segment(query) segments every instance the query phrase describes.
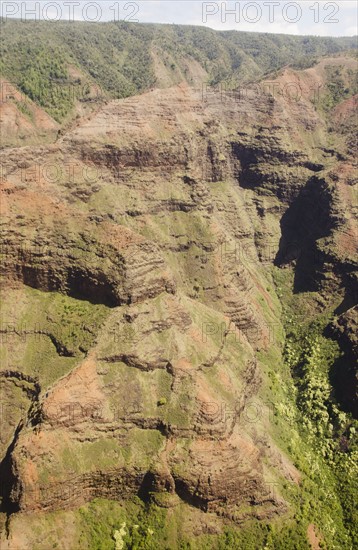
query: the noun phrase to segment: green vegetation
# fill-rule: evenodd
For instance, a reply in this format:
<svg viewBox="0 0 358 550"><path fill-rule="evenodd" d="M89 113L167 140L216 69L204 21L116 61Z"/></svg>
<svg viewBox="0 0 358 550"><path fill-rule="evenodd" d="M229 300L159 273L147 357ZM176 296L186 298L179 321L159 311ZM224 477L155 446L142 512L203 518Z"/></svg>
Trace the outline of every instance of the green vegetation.
<svg viewBox="0 0 358 550"><path fill-rule="evenodd" d="M302 437L309 444L316 454L318 463L323 461L329 468L331 474L324 485L326 491L331 489L336 492L341 504L345 526L351 538L354 548L358 543L358 532L356 519L354 515L354 495L357 489L355 485L358 474L358 449L356 431L358 424L352 417L339 409L334 397L334 391L329 380L329 372L334 362L340 355L338 344L324 337L323 332L328 319L322 318L310 323L305 327L295 326L288 335L286 346L286 354L287 362L293 372L297 390L297 403L300 415ZM317 457L323 457L322 461ZM341 513L337 507L337 513Z"/></svg>
<svg viewBox="0 0 358 550"><path fill-rule="evenodd" d="M200 535L194 538L190 538L184 527L185 515L188 511L186 505L182 504L169 511L154 504L144 505L139 499L135 498L126 503L125 505L101 499L96 499L79 511L83 524L81 538L81 544L90 550L161 550L173 549L182 550L224 550L231 549L260 550L264 548L268 550L309 550L304 527L295 528L293 523L270 525L266 523L251 522L241 527L226 527L220 535Z"/></svg>
<svg viewBox="0 0 358 550"><path fill-rule="evenodd" d="M329 66L326 68L327 76L327 83L326 87L321 94L321 106L324 111L328 112L331 110L341 102L358 93L358 84L357 71L343 67L337 66Z"/></svg>
<svg viewBox="0 0 358 550"><path fill-rule="evenodd" d="M42 107L56 120L61 122L71 115L77 102L97 102L107 98L121 98L133 95L147 90L156 84L153 52L160 58L174 82L188 79L187 62L191 58L199 63L207 74L206 83L214 85L227 80L233 88L244 81L252 80L292 62L294 66L310 66L318 56L336 54L342 51L356 48L355 38L324 38L238 32L232 31L219 33L207 28L173 25L138 24L121 21L116 23L54 22L39 21L0 20L0 47L1 51L0 70L2 76L17 85L24 94Z"/></svg>
<svg viewBox="0 0 358 550"><path fill-rule="evenodd" d="M80 539L81 547L85 547L91 550L116 550L120 548L145 549L168 548L168 539L172 539L170 529L165 524L166 511L156 506L147 507L137 497L125 505L101 499L96 499L79 511L83 524L82 533ZM120 545L122 540L124 546Z"/></svg>
<svg viewBox="0 0 358 550"><path fill-rule="evenodd" d="M94 343L99 329L109 313L109 309L102 305L93 305L88 302L74 299L58 293L43 292L26 286L23 295L9 291L2 298L1 310L2 318L9 318L16 302L16 315L12 315L13 323L3 323L3 328L8 330L8 341L13 342L14 348L10 352L8 346L2 346L0 359L6 364L16 364L24 373L37 377L42 388L46 388L72 369Z"/></svg>
<svg viewBox="0 0 358 550"><path fill-rule="evenodd" d="M279 400L278 413L285 416L294 429L294 436L288 444L288 452L294 458L296 466L304 476L300 501L292 493L291 497L296 501L299 521L315 521L322 532L328 548L350 549L356 546L358 541L357 521L353 498L357 491L358 461L357 421L339 409L330 380L330 371L340 355L338 344L325 336L325 328L331 318L330 310L318 315L315 311L315 294L295 295L291 291L290 278L282 271L277 270L275 274L276 285L282 293L283 311L283 320L286 331L286 338L284 354L286 364L290 368L294 385L290 392L291 402L287 407Z"/></svg>
<svg viewBox="0 0 358 550"><path fill-rule="evenodd" d="M159 406L163 406L167 404L167 399L166 397L162 397L158 400L157 405Z"/></svg>

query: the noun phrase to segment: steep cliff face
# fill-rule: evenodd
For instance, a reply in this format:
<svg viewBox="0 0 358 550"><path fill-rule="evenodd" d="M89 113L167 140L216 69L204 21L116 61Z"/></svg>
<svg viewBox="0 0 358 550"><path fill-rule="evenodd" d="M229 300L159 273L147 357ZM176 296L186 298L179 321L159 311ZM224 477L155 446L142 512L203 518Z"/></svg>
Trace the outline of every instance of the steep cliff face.
<svg viewBox="0 0 358 550"><path fill-rule="evenodd" d="M273 265L294 273L293 293L315 292L320 309L337 308L336 332L351 355L354 348L352 308L356 289L354 254L357 242L353 194L354 161L347 132L337 138L338 148L330 145L325 113L312 100L312 84L322 81L325 67L338 63L336 57L302 73L287 69L277 76L280 88L294 80L301 88L301 98L268 92L265 83L244 93L211 91L207 96L185 84L108 103L49 146L30 146L2 151L2 254L3 308L1 328L5 366L0 374L4 400L15 412L9 425L5 414L1 470L8 480L1 492L8 513L72 510L95 498L119 500L135 495L172 510L182 503L239 523L250 518L292 517L294 506L283 490L286 483L299 487L301 474L284 450L279 431L291 432L289 417L278 415L283 382L289 375L283 360L284 333L281 302L272 280ZM341 57L339 64L351 68L353 59Z"/></svg>

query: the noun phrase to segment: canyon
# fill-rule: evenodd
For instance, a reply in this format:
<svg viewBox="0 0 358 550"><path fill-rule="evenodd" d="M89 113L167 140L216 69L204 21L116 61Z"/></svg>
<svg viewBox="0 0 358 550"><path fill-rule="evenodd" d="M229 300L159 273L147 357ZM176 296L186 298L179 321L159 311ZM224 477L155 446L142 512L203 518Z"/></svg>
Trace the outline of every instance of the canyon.
<svg viewBox="0 0 358 550"><path fill-rule="evenodd" d="M330 412L329 398L341 412L329 414L344 417L331 446L341 445L343 460L354 460L354 444L348 436L357 416L356 378L357 340L357 192L354 119L357 97L352 91L358 62L346 52L323 57L307 69L284 67L245 86L244 92L215 84L202 86L200 70L195 82L167 82L163 67L157 68L159 85L128 98L107 100L75 118L56 134L60 124L30 99L27 104L38 114L25 124L14 95L3 102L1 115L10 141L1 151L2 306L1 311L2 366L0 376L3 405L1 443L2 548L47 548L56 541L58 548L86 548L79 540L78 509L95 500L128 502L134 495L175 517L184 506L183 529L192 537L219 536L224 526L297 521L299 491L304 491L313 459L305 471L296 454L309 457L317 442L305 437L301 430L300 386L295 381L300 361L291 370L286 351L290 337L289 318L298 327L321 320L319 338L332 344L336 354L329 376L330 396L324 403ZM332 497L337 526L334 534L316 509L309 530L330 548L353 548L337 490ZM332 104L331 72L336 70L349 94ZM34 143L26 128L31 124L47 137ZM19 129L24 132L23 144L17 144ZM63 525L72 525L62 537Z"/></svg>

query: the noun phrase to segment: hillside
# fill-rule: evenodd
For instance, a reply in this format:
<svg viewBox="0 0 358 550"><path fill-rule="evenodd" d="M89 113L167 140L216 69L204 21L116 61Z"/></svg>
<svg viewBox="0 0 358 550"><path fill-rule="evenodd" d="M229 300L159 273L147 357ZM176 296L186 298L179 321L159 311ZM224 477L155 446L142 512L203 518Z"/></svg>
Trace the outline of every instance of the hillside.
<svg viewBox="0 0 358 550"><path fill-rule="evenodd" d="M2 284L0 389L3 400L1 435L1 548L5 550L96 549L135 548L186 549L352 550L358 543L355 510L357 467L357 213L356 144L357 64L350 40L216 32L192 27L148 25L27 24L11 21L2 25L4 81L12 83L1 107L4 136L1 153ZM80 94L67 103L60 98L70 81L70 88L89 84L86 102ZM51 77L60 83L55 97L45 87ZM86 34L93 33L89 50ZM107 58L110 47L116 63Z"/></svg>
<svg viewBox="0 0 358 550"><path fill-rule="evenodd" d="M6 80L19 87L26 97L34 101L58 122L63 122L85 112L109 98L122 98L137 94L154 87L167 87L185 81L192 85L201 86L205 83L212 85L224 81L232 88L244 82L259 79L264 75L289 64L304 68L314 63L316 57L334 54L357 47L356 38L337 38L299 37L284 35L226 32L217 32L207 28L173 25L138 24L124 22L112 23L57 23L30 21L0 20L0 71Z"/></svg>

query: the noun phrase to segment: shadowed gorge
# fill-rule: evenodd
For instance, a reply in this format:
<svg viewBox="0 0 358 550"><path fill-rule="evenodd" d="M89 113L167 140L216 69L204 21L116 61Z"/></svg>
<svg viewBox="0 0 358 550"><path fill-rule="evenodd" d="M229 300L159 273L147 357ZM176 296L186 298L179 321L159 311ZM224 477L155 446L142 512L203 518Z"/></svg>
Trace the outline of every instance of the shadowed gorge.
<svg viewBox="0 0 358 550"><path fill-rule="evenodd" d="M312 177L300 192L298 196L286 211L280 222L282 235L280 242L278 254L275 260L276 264L280 265L295 261L295 277L294 288L295 292L314 291L320 289L319 271L323 269L324 261L324 254L319 251L317 244L318 240L329 236L337 223L334 217L332 199L327 183L316 177Z"/></svg>

